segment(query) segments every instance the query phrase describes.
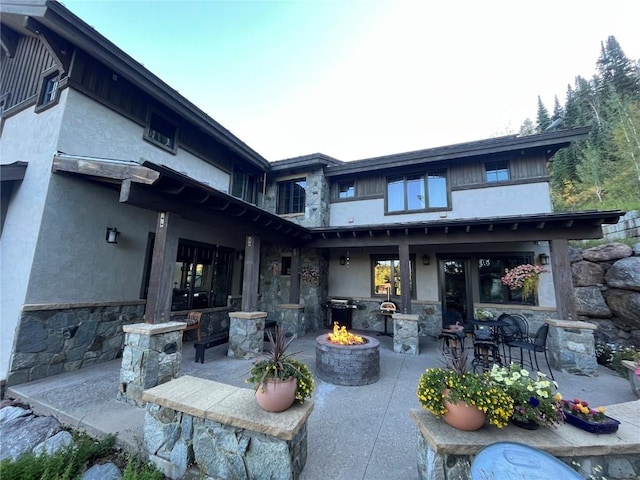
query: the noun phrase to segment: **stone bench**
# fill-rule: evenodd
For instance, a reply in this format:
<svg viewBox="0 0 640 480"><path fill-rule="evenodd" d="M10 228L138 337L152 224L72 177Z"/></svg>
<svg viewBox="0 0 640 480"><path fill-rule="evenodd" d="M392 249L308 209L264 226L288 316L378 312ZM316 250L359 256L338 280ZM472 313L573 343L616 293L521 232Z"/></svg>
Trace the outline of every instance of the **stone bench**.
<svg viewBox="0 0 640 480"><path fill-rule="evenodd" d="M630 360L622 360L622 365L627 369L628 373L628 377L631 385L631 389L637 398L640 398L640 378L636 375L636 371L637 363Z"/></svg>
<svg viewBox="0 0 640 480"><path fill-rule="evenodd" d="M307 450L307 420L313 409L313 402L297 403L283 413L264 412L256 403L253 389L242 388L190 376L183 376L143 392L143 399L147 404L144 427L144 446L151 461L170 479L179 479L184 476L189 465L195 462L203 474L214 478L296 480L305 467Z"/></svg>
<svg viewBox="0 0 640 480"><path fill-rule="evenodd" d="M592 473L590 469L598 465L603 468L603 476L610 480L637 479L640 472L640 400L607 407L607 415L617 419L621 422L617 433L600 435L589 433L566 423L555 429L541 428L535 431L524 430L511 425L501 429L491 426L486 426L477 431L467 432L451 427L425 410L419 409L411 409L409 413L418 426L417 456L419 478L423 480L433 480L447 478L469 478L470 466L476 454L485 446L500 441L507 441L523 443L547 452L571 466L573 461L581 465L581 474L586 476Z"/></svg>

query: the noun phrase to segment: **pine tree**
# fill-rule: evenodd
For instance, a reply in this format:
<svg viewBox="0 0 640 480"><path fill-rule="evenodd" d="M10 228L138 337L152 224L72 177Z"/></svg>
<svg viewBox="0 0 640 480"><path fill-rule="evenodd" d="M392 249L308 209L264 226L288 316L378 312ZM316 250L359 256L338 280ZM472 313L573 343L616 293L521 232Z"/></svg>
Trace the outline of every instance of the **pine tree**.
<svg viewBox="0 0 640 480"><path fill-rule="evenodd" d="M638 76L635 68L633 62L628 59L614 36L609 36L606 43L601 43L601 51L600 56L597 61L598 83L598 89L603 96L607 96L611 87L615 93L624 97L628 95L634 96L640 94L640 85L638 81Z"/></svg>
<svg viewBox="0 0 640 480"><path fill-rule="evenodd" d="M553 112L552 121L556 121L564 118L564 110L558 99L557 94L554 98L554 107Z"/></svg>
<svg viewBox="0 0 640 480"><path fill-rule="evenodd" d="M542 133L551 123L551 119L548 112L541 99L539 95L538 97L537 122L537 129L538 133Z"/></svg>

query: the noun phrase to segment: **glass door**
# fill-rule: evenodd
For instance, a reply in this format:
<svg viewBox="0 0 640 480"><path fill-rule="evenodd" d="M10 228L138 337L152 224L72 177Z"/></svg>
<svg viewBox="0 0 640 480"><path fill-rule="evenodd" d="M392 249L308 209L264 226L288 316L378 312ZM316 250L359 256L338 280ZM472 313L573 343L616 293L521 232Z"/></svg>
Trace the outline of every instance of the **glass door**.
<svg viewBox="0 0 640 480"><path fill-rule="evenodd" d="M441 294L443 316L447 315L449 319L460 316L463 321L473 316L472 309L473 307L469 305L472 295L470 290L469 271L469 261L465 259L445 258L440 259L441 280L440 284L442 289Z"/></svg>

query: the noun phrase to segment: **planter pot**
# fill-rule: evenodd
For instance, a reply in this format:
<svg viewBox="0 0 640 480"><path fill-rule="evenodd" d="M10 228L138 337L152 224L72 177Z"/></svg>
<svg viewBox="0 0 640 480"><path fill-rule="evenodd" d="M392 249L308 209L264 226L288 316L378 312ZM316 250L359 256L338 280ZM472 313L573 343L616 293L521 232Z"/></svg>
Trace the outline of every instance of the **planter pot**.
<svg viewBox="0 0 640 480"><path fill-rule="evenodd" d="M532 420L525 421L517 420L511 417L510 421L512 424L520 428L522 428L528 430L536 430L539 428L539 424Z"/></svg>
<svg viewBox="0 0 640 480"><path fill-rule="evenodd" d="M576 427L591 433L602 434L608 434L616 432L620 423L619 421L611 417L605 416L605 420L598 422L594 422L586 420L570 412L565 411L566 422Z"/></svg>
<svg viewBox="0 0 640 480"><path fill-rule="evenodd" d="M265 384L258 387L255 394L257 403L263 410L271 412L281 412L289 408L295 400L295 396L297 385L297 380L294 376L286 380L272 379L268 379Z"/></svg>
<svg viewBox="0 0 640 480"><path fill-rule="evenodd" d="M486 414L473 405L469 405L462 403L453 404L445 400L444 404L448 411L443 416L444 421L451 426L458 429L468 431L472 431L480 429L486 423Z"/></svg>

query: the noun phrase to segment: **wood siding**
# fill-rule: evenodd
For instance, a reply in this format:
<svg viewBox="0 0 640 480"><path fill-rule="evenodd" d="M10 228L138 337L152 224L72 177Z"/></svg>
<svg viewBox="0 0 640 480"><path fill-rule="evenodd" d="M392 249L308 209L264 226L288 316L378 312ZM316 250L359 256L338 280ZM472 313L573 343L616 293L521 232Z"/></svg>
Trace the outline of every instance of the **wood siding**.
<svg viewBox="0 0 640 480"><path fill-rule="evenodd" d="M0 96L7 95L4 105L5 111L28 100L35 99L38 93L43 72L55 66L54 61L43 44L35 37L21 36L17 46L15 56L10 58L3 53L0 57L0 81L1 89Z"/></svg>
<svg viewBox="0 0 640 480"><path fill-rule="evenodd" d="M485 162L509 161L510 181L498 183L502 185L513 183L523 183L523 181L548 181L548 174L543 153L525 158L491 157L482 160L477 159L475 163L458 163L446 165L430 164L422 169L413 169L410 173L426 173L427 171L446 170L449 190L472 188L486 188L497 184L485 183ZM383 175L364 177L355 179L351 178L339 178L333 177L330 189L332 201L338 201L355 200L370 197L380 197L385 195L387 174ZM339 184L355 180L355 197L348 199L339 199Z"/></svg>

